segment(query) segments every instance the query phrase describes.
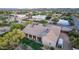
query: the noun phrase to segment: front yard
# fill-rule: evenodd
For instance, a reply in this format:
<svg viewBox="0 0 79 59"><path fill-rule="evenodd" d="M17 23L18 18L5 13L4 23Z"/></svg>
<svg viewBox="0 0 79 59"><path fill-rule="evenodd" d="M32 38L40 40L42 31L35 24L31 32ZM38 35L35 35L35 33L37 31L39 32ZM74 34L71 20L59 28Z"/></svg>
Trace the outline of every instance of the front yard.
<svg viewBox="0 0 79 59"><path fill-rule="evenodd" d="M43 50L40 48L44 46L43 45L32 40L27 39L29 38L24 38L21 42L24 46L24 48L28 48L25 46L29 46L33 48L31 49L38 50Z"/></svg>

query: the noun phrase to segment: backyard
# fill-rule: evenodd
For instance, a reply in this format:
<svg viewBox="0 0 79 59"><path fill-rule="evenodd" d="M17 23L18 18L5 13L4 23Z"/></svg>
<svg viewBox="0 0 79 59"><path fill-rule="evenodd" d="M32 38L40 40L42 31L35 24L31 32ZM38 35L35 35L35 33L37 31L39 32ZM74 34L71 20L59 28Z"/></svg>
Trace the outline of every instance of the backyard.
<svg viewBox="0 0 79 59"><path fill-rule="evenodd" d="M32 40L27 39L29 38L24 38L21 42L26 49L28 45L29 46L34 50L43 50L40 48L44 46L43 45Z"/></svg>

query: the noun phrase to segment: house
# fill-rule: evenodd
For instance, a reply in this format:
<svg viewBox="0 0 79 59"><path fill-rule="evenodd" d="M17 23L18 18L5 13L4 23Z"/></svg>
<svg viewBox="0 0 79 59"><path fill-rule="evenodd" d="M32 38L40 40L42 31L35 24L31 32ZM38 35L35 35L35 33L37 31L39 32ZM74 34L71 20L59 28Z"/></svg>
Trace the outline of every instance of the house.
<svg viewBox="0 0 79 59"><path fill-rule="evenodd" d="M26 19L26 15L22 14L16 14L15 16L16 20L18 23L22 23L22 20L25 19Z"/></svg>
<svg viewBox="0 0 79 59"><path fill-rule="evenodd" d="M26 35L26 37L36 41L37 42L38 42L44 45L45 46L52 47L56 47L57 41L58 41L61 29L61 27L54 25L50 25L44 26L41 24L30 24L26 26L23 30L23 31Z"/></svg>
<svg viewBox="0 0 79 59"><path fill-rule="evenodd" d="M71 26L70 25L69 21L68 20L60 19L57 23L57 25L61 27L61 31L63 32L67 32L65 33L72 31L73 27Z"/></svg>
<svg viewBox="0 0 79 59"><path fill-rule="evenodd" d="M63 26L68 26L69 24L68 20L60 19L57 23L59 25L63 25L61 26L65 25Z"/></svg>
<svg viewBox="0 0 79 59"><path fill-rule="evenodd" d="M69 26L63 26L61 29L62 32L67 32L65 33L72 31L73 29L73 27Z"/></svg>
<svg viewBox="0 0 79 59"><path fill-rule="evenodd" d="M26 17L26 15L22 14L16 14L17 18L20 19L25 19Z"/></svg>
<svg viewBox="0 0 79 59"><path fill-rule="evenodd" d="M21 23L23 19L26 19L28 17L26 15L22 14L12 14L8 17L7 21L11 22L16 21L18 22L16 23Z"/></svg>
<svg viewBox="0 0 79 59"><path fill-rule="evenodd" d="M79 30L79 16L72 16L73 22L77 30Z"/></svg>
<svg viewBox="0 0 79 59"><path fill-rule="evenodd" d="M8 19L5 19L9 22L12 22L16 20L16 16L12 15L10 15L9 14Z"/></svg>
<svg viewBox="0 0 79 59"><path fill-rule="evenodd" d="M4 34L6 32L10 31L10 27L6 26L7 27L0 27L0 35Z"/></svg>
<svg viewBox="0 0 79 59"><path fill-rule="evenodd" d="M47 15L34 15L36 16L32 16L32 19L37 21L44 20L45 20L46 16Z"/></svg>

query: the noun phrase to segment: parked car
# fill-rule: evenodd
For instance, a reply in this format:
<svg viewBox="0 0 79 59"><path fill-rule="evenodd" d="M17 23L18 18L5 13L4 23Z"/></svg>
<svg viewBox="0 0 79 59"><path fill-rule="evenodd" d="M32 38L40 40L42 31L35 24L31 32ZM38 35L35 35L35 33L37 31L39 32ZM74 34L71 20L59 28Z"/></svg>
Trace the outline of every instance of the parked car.
<svg viewBox="0 0 79 59"><path fill-rule="evenodd" d="M64 42L62 38L59 38L57 46L59 48L63 48Z"/></svg>

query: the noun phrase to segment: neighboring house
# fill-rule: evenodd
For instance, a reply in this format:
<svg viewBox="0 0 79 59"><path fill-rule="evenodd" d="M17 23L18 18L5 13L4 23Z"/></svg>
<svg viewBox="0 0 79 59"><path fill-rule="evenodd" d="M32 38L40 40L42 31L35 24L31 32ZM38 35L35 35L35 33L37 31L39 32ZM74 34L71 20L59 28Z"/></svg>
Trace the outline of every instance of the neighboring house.
<svg viewBox="0 0 79 59"><path fill-rule="evenodd" d="M48 24L53 24L54 22L50 20L46 20L48 21Z"/></svg>
<svg viewBox="0 0 79 59"><path fill-rule="evenodd" d="M46 16L47 15L34 15L36 16L32 16L32 19L37 21L44 20L45 20Z"/></svg>
<svg viewBox="0 0 79 59"><path fill-rule="evenodd" d="M27 18L26 15L22 14L12 14L8 17L7 21L10 22L16 21L18 23L22 23L22 20Z"/></svg>
<svg viewBox="0 0 79 59"><path fill-rule="evenodd" d="M17 18L20 19L25 19L26 17L26 15L22 14L16 14Z"/></svg>
<svg viewBox="0 0 79 59"><path fill-rule="evenodd" d="M72 16L73 22L76 28L79 30L79 16Z"/></svg>
<svg viewBox="0 0 79 59"><path fill-rule="evenodd" d="M26 19L26 15L22 14L17 14L15 15L17 23L22 23L22 20L25 19Z"/></svg>
<svg viewBox="0 0 79 59"><path fill-rule="evenodd" d="M70 25L70 24L68 20L61 19L56 23L61 27L61 31L64 32L68 32L72 31L73 27L71 26Z"/></svg>
<svg viewBox="0 0 79 59"><path fill-rule="evenodd" d="M61 27L53 25L50 25L44 26L41 24L30 24L26 26L23 30L24 34L25 33L27 38L31 38L32 40L36 40L35 41L40 43L44 45L45 46L52 47L56 47L57 41L58 41L61 29Z"/></svg>
<svg viewBox="0 0 79 59"><path fill-rule="evenodd" d="M4 34L6 32L10 31L10 27L0 27L0 35Z"/></svg>
<svg viewBox="0 0 79 59"><path fill-rule="evenodd" d="M61 31L64 32L68 32L72 31L73 28L69 26L70 27L66 26L62 26L64 27L61 27Z"/></svg>
<svg viewBox="0 0 79 59"><path fill-rule="evenodd" d="M56 23L59 25L66 26L70 25L68 21L63 19L61 19Z"/></svg>
<svg viewBox="0 0 79 59"><path fill-rule="evenodd" d="M16 17L14 15L10 15L9 14L8 19L5 19L9 22L12 22L16 20Z"/></svg>

